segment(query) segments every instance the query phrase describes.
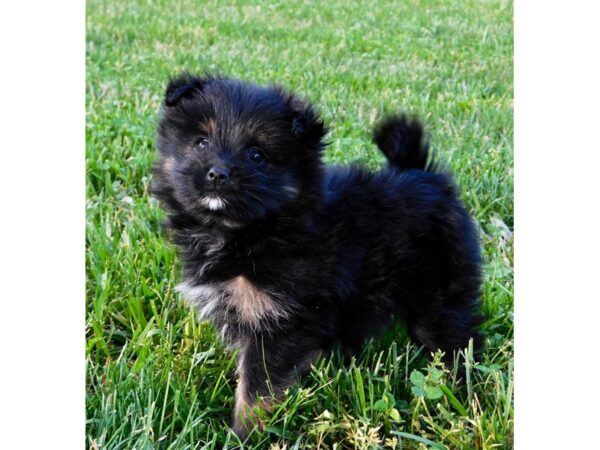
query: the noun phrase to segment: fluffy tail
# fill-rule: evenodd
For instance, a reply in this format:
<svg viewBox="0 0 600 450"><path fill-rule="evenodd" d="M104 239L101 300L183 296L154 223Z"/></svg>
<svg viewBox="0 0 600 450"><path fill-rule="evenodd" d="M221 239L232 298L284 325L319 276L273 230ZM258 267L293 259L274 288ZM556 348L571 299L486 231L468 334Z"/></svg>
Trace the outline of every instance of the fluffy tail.
<svg viewBox="0 0 600 450"><path fill-rule="evenodd" d="M410 120L403 114L388 117L382 120L376 127L374 131L374 139L376 144L386 157L390 165L400 170L417 169L431 171L435 171L435 165L432 159L429 155L429 146L424 137L423 127L417 119Z"/></svg>

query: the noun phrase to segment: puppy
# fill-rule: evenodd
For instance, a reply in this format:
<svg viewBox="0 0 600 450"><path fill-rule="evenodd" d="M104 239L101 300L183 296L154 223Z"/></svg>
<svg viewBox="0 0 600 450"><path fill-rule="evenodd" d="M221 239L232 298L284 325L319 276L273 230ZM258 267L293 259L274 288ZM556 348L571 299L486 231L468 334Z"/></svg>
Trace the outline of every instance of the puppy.
<svg viewBox="0 0 600 450"><path fill-rule="evenodd" d="M421 124L402 115L387 118L377 127L373 138L388 160L387 167L375 172L359 167L324 166L321 160L326 128L311 105L278 87L262 87L232 79L184 74L168 84L157 138L158 156L154 169L153 191L167 212L170 231L183 263L183 282L177 287L189 304L198 310L200 318L210 320L228 346L238 349L238 379L232 429L243 439L258 422L254 409L278 398L319 356L327 353L336 342L355 352L367 338L374 337L397 320L403 321L413 339L430 351L443 350L451 359L453 350L464 348L473 337L476 349L480 344L480 310L481 260L476 228L458 197L451 178L431 164Z"/></svg>

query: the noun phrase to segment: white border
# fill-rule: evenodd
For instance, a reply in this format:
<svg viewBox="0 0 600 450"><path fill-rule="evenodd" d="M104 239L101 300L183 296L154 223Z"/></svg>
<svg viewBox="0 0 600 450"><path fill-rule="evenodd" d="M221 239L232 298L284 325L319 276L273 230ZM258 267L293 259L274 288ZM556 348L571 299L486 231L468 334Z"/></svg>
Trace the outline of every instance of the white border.
<svg viewBox="0 0 600 450"><path fill-rule="evenodd" d="M1 2L0 7L0 40L2 58L0 112L1 133L0 164L0 189L2 212L0 223L1 254L0 371L0 449L77 449L85 446L85 335L84 331L85 173L85 2L30 2Z"/></svg>
<svg viewBox="0 0 600 450"><path fill-rule="evenodd" d="M589 1L562 2L542 0L519 0L515 10L516 41L515 168L516 184L515 221L516 385L515 394L516 418L515 437L516 449L569 449L598 447L597 429L599 420L598 355L600 320L600 297L596 284L600 276L599 254L600 210L599 140L597 132L600 127L600 35L598 2Z"/></svg>
<svg viewBox="0 0 600 450"><path fill-rule="evenodd" d="M599 14L597 2L520 0L515 4L515 65L516 287L516 448L592 448L596 443L600 391L597 387L600 297L595 283L598 277L600 193L598 169L599 140L595 132L600 126ZM0 448L84 448L84 427L84 90L84 3L37 2L3 2L0 7L0 40L3 56L1 113L2 135L0 188L3 210L0 228L2 290L0 324L1 367L0 372Z"/></svg>

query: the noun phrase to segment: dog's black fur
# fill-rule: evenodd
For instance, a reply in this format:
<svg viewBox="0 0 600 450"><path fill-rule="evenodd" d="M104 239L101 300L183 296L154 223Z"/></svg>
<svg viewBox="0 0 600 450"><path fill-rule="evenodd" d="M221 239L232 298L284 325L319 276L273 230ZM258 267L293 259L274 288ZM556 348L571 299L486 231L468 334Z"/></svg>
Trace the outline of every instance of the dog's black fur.
<svg viewBox="0 0 600 450"><path fill-rule="evenodd" d="M227 344L239 349L234 430L243 438L257 421L252 411L260 397L263 406L287 388L320 355L329 351L336 341L352 351L400 318L413 338L429 350L443 349L447 355L466 346L470 337L479 348L481 261L475 226L458 197L451 178L431 164L421 124L402 115L387 118L375 131L374 139L390 164L376 173L360 167L324 166L321 161L326 129L311 105L278 87L262 87L222 77L196 77L185 74L169 83L158 133L159 156L155 165L153 190L168 213L168 224L183 261L184 281L179 287L189 303L198 308L202 317L210 319Z"/></svg>

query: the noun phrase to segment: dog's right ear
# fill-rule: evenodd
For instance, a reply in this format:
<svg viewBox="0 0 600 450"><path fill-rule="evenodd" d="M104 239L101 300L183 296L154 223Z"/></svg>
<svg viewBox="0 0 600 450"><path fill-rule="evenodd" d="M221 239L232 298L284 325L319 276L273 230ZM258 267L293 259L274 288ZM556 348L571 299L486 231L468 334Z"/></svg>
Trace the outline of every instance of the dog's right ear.
<svg viewBox="0 0 600 450"><path fill-rule="evenodd" d="M189 74L185 73L175 78L171 79L168 85L165 95L165 105L169 107L176 106L182 98L188 98L192 96L194 92L202 91L204 87L209 81L209 77L201 78L195 77Z"/></svg>

